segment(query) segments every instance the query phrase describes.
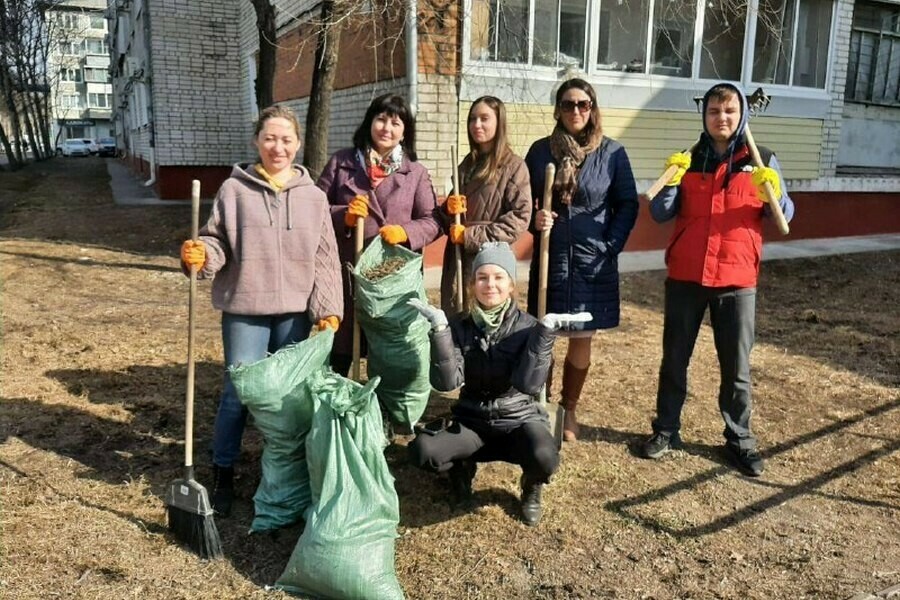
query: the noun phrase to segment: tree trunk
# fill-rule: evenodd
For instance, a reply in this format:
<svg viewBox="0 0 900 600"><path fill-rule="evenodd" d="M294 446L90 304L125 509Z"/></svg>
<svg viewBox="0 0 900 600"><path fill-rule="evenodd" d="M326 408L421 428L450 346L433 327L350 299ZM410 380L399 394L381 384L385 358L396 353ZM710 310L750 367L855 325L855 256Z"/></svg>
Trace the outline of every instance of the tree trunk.
<svg viewBox="0 0 900 600"><path fill-rule="evenodd" d="M261 110L273 104L273 88L276 64L276 30L275 9L269 0L250 0L256 13L259 44L259 55L255 91L258 108Z"/></svg>
<svg viewBox="0 0 900 600"><path fill-rule="evenodd" d="M324 0L322 4L321 23L317 32L315 57L306 123L304 146L304 164L310 170L312 177L317 177L324 168L328 157L328 135L334 79L336 74L338 59L340 35L339 27L334 23L335 11L335 0Z"/></svg>
<svg viewBox="0 0 900 600"><path fill-rule="evenodd" d="M10 142L2 125L0 122L0 144L8 157L9 167L10 170L16 170L22 166L15 158Z"/></svg>

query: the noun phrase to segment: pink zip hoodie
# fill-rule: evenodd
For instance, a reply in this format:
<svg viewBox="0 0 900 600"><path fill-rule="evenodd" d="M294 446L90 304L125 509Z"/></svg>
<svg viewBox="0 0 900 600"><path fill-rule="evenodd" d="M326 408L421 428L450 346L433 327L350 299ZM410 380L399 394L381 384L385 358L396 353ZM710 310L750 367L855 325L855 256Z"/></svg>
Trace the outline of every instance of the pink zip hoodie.
<svg viewBox="0 0 900 600"><path fill-rule="evenodd" d="M229 179L224 182L217 195L208 222L200 229L200 238L207 248L207 261L198 276L212 279L212 301L215 308L229 313L247 315L275 315L308 311L313 324L324 317L343 314L343 296L337 246L326 195L317 188L304 167L295 165L296 175L278 192L255 172L252 164L235 165Z"/></svg>

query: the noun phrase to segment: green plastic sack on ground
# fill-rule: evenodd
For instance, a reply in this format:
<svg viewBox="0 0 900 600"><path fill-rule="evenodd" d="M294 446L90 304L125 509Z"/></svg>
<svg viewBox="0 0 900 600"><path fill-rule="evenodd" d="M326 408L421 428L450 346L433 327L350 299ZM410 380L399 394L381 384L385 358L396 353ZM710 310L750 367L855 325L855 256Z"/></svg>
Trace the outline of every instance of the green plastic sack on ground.
<svg viewBox="0 0 900 600"><path fill-rule="evenodd" d="M421 256L401 246L384 244L380 238L376 238L363 253L353 271L356 311L356 316L368 342L368 374L370 378L381 377L377 394L391 421L411 428L423 414L430 396L429 367L430 356L429 325L407 301L413 297L426 301ZM403 266L391 274L376 281L369 280L362 274L390 259L404 260Z"/></svg>
<svg viewBox="0 0 900 600"><path fill-rule="evenodd" d="M322 369L328 362L334 336L331 329L327 329L306 340L286 347L256 363L229 368L229 373L240 400L249 410L265 441L261 459L261 480L254 497L255 515L250 529L256 532L281 528L292 524L303 518L304 511L311 505L311 493L306 458L305 439L311 425L314 408L313 394L306 382L313 373Z"/></svg>
<svg viewBox="0 0 900 600"><path fill-rule="evenodd" d="M394 550L399 520L399 504L392 477L383 454L384 440L381 415L374 389L379 384L376 377L363 386L330 371L319 371L310 383L316 394L312 427L306 441L307 458L313 495L313 506L307 514L306 526L276 586L292 593L308 597L349 600L360 599L387 600L402 599L404 595L395 574Z"/></svg>

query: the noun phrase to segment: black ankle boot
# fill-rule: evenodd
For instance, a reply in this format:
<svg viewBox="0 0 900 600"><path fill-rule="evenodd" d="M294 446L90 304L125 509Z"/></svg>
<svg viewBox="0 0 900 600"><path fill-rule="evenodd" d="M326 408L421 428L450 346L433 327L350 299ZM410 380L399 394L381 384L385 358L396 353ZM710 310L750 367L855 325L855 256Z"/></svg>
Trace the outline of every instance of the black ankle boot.
<svg viewBox="0 0 900 600"><path fill-rule="evenodd" d="M474 503L472 488L472 484L477 468L477 464L473 461L463 460L461 461L456 461L448 472L450 480L451 495L450 500L453 507L461 509L471 509Z"/></svg>
<svg viewBox="0 0 900 600"><path fill-rule="evenodd" d="M523 521L530 526L536 526L540 521L542 516L541 495L543 483L535 482L530 481L528 477L523 474L521 482L522 491L521 502L521 506Z"/></svg>
<svg viewBox="0 0 900 600"><path fill-rule="evenodd" d="M234 473L234 467L221 467L214 464L213 469L214 478L212 500L213 508L218 516L229 517L234 499L234 489L233 485Z"/></svg>

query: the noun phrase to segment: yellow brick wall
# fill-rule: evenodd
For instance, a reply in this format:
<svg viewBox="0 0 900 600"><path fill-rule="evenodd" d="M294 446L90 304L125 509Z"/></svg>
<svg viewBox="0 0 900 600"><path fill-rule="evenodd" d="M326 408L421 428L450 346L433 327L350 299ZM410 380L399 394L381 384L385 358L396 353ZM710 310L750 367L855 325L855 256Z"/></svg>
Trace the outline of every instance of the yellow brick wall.
<svg viewBox="0 0 900 600"><path fill-rule="evenodd" d="M687 148L695 142L702 127L699 113L626 109L608 109L603 111L603 126L605 134L621 142L627 150L637 179L653 179L661 173L665 158L674 151ZM761 115L753 118L751 124L756 142L775 151L787 179L818 179L823 132L823 121L815 119L787 118ZM523 157L533 141L549 134L553 126L552 107L526 104L507 104L508 134L513 149ZM460 107L459 142L461 158L469 150L466 133L466 118L469 106L465 103Z"/></svg>

